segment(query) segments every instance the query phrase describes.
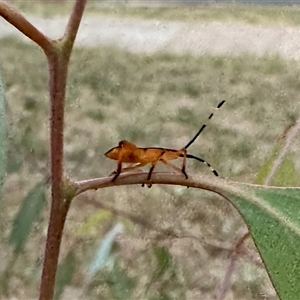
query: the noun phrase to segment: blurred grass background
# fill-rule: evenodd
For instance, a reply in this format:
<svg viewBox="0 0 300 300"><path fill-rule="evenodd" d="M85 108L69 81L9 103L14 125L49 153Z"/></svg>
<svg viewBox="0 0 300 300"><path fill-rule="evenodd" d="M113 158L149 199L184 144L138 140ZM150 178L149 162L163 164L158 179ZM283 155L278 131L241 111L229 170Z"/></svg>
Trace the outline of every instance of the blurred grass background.
<svg viewBox="0 0 300 300"><path fill-rule="evenodd" d="M70 65L66 109L65 144L65 168L68 175L75 180L106 176L116 168L116 162L108 160L103 154L124 138L142 147L155 146L179 149L184 146L206 120L212 109L224 98L228 102L213 118L203 133L188 151L209 161L223 178L248 182L261 182L282 142L282 135L299 116L300 69L297 61L286 61L277 56L258 57L247 53L238 57L205 55L199 56L158 53L151 55L129 53L112 47L76 49L73 53ZM211 299L227 267L229 252L214 244L219 243L231 246L238 237L243 222L234 208L216 196L201 191L171 186L154 186L150 189L129 186L86 193L74 200L67 220L61 254L61 270L59 274L57 298L74 299ZM17 257L13 256L13 246L8 242L12 229L12 224L23 199L34 185L49 175L49 115L47 65L43 53L36 47L11 38L0 39L1 48L0 57L2 74L6 90L7 119L9 136L9 155L0 222L1 259L3 263L0 269L1 279L0 291L3 297L36 298L48 219L49 203L35 223L25 247ZM241 260L235 273L227 299L277 299L265 271L248 260ZM103 237L119 221L125 228L113 247L113 262L109 267L101 269L92 279L87 276L87 270ZM287 164L276 183L299 185L299 141L292 146ZM130 213L152 224L152 229L140 226L121 216L115 216L97 207L97 201ZM187 174L210 173L209 169L195 162L188 162ZM171 228L181 237L177 238L161 233ZM255 247L249 242L250 250Z"/></svg>
<svg viewBox="0 0 300 300"><path fill-rule="evenodd" d="M289 5L267 5L245 4L231 3L212 3L201 5L184 5L184 3L169 1L168 5L155 1L151 7L149 1L145 6L142 1L117 1L113 2L109 1L88 1L85 13L90 15L126 18L153 19L175 21L193 22L230 21L234 21L252 24L277 25L279 24L297 26L300 24L299 17L299 7L296 5L293 6ZM20 0L10 0L13 5L25 13L39 15L45 17L50 17L54 15L68 15L72 7L72 3L68 1L59 1L59 9L57 9L58 5L57 1L45 1L35 2L32 6L32 2Z"/></svg>

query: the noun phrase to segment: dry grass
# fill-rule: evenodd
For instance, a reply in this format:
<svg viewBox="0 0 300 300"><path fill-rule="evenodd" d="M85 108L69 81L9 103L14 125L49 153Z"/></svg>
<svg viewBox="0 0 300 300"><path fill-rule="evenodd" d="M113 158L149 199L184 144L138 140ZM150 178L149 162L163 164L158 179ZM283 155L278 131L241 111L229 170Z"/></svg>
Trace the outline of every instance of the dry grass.
<svg viewBox="0 0 300 300"><path fill-rule="evenodd" d="M281 24L295 26L299 26L299 6L293 6L245 4L227 4L187 5L178 5L173 4L166 6L161 5L155 6L142 6L136 5L136 2L124 4L120 4L115 2L98 2L90 1L87 6L86 13L101 16L108 16L120 18L135 18L163 20L193 22L230 21L235 21L244 23L268 25L272 24L276 25ZM54 15L68 15L72 7L72 2L68 1L54 3L50 1L44 2L21 1L17 0L12 2L17 8L26 13L40 15L46 17L50 17Z"/></svg>

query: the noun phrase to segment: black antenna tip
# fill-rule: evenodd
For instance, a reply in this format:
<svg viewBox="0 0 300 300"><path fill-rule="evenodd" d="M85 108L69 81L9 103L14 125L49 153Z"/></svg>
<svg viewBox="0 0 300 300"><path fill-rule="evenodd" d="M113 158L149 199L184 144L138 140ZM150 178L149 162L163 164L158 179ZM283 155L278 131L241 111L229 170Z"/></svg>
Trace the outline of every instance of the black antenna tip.
<svg viewBox="0 0 300 300"><path fill-rule="evenodd" d="M217 108L221 108L222 106L222 105L227 101L223 100L218 104Z"/></svg>
<svg viewBox="0 0 300 300"><path fill-rule="evenodd" d="M222 107L222 105L227 101L223 100L218 104L217 109L218 107L218 109Z"/></svg>
<svg viewBox="0 0 300 300"><path fill-rule="evenodd" d="M219 176L216 170L213 170L214 175L218 177Z"/></svg>

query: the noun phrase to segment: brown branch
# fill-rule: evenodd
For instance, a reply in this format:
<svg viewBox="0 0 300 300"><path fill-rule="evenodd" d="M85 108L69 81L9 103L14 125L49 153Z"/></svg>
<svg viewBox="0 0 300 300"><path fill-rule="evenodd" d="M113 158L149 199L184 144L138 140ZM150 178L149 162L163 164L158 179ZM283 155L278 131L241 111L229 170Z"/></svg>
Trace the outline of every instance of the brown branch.
<svg viewBox="0 0 300 300"><path fill-rule="evenodd" d="M16 10L8 5L6 2L0 0L0 14L3 18L17 29L26 36L33 41L42 48L45 52L46 53L51 53L52 50L53 52L53 47L52 40L47 37L28 21L27 21L25 17L21 15L21 13Z"/></svg>
<svg viewBox="0 0 300 300"><path fill-rule="evenodd" d="M201 175L196 177L193 176L186 180L184 176L175 174L168 172L154 172L151 178L151 184L167 184L198 188L214 192L218 194L228 200L225 195L222 194L222 190L221 188L226 182L225 180L205 175ZM74 182L75 196L76 196L88 190L96 190L102 188L108 187L125 185L149 183L147 180L148 173L142 172L138 172L134 173L127 173L121 174L115 182L112 182L112 177L108 177L98 178Z"/></svg>
<svg viewBox="0 0 300 300"><path fill-rule="evenodd" d="M44 300L53 299L55 281L61 242L63 231L64 226L69 208L71 202L67 201L62 205L58 215L54 215L55 210L51 208L51 213L46 242L45 252L41 282L40 287L40 294L39 299ZM53 221L55 223L53 226Z"/></svg>
<svg viewBox="0 0 300 300"><path fill-rule="evenodd" d="M216 289L216 298L217 300L221 300L225 299L227 293L231 284L231 278L235 270L236 265L238 260L243 252L243 245L245 241L250 235L250 231L246 228L246 232L243 232L240 238L238 238L235 244L232 248L231 254L229 258L229 262L223 279L219 284L217 288Z"/></svg>
<svg viewBox="0 0 300 300"><path fill-rule="evenodd" d="M86 0L76 0L74 7L66 32L63 42L59 41L55 41L53 51L47 55L50 75L50 92L51 112L50 131L51 153L51 162L52 196L50 217L47 236L44 261L40 289L40 300L48 300L53 298L55 279L61 242L64 226L70 203L64 189L63 174L63 145L65 92L67 81L68 65L70 56L79 25L83 12L85 6Z"/></svg>
<svg viewBox="0 0 300 300"><path fill-rule="evenodd" d="M279 167L282 163L284 158L287 154L293 141L294 141L300 129L300 118L299 118L294 126L288 132L286 137L284 146L281 151L274 163L268 175L265 180L264 184L267 185L269 185L271 181Z"/></svg>
<svg viewBox="0 0 300 300"><path fill-rule="evenodd" d="M69 202L64 202L64 197L62 189L63 161L63 139L64 117L64 106L65 92L67 73L67 62L60 52L48 58L50 74L50 89L51 111L50 131L51 151L51 173L52 187L51 192L52 196L50 217L47 236L44 260L40 291L40 300L52 299L53 295L56 272L61 241L64 225L69 206Z"/></svg>
<svg viewBox="0 0 300 300"><path fill-rule="evenodd" d="M70 48L73 44L75 40L82 17L87 0L77 0L73 8L73 10L68 22L63 39L65 42L66 40Z"/></svg>
<svg viewBox="0 0 300 300"><path fill-rule="evenodd" d="M223 300L225 297L230 286L231 280L231 276L233 275L237 261L238 257L238 255L237 253L233 253L230 257L230 258L226 271L224 278L224 279L217 290L218 291L216 297L217 300Z"/></svg>

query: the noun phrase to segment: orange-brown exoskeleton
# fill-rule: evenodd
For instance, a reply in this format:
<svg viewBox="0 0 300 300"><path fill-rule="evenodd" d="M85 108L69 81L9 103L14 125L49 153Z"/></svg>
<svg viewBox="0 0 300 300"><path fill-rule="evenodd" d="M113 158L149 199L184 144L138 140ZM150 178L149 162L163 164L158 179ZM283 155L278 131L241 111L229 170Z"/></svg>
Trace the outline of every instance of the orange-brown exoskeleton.
<svg viewBox="0 0 300 300"><path fill-rule="evenodd" d="M105 156L111 159L118 161L117 170L111 174L115 176L113 177L112 181L115 181L117 179L121 172L126 172L131 171L144 166L148 164L152 164L150 170L148 174L147 180L148 182L151 178L152 173L157 163L161 162L177 171L181 173L188 179L188 176L185 170L186 162L186 158L190 158L195 159L207 165L211 170L215 176L219 176L218 175L217 171L212 168L210 164L201 158L195 156L187 153L187 149L196 139L199 136L206 126L204 123L201 128L189 143L183 148L179 150L162 148L155 147L141 148L128 141L124 140L120 142L118 146L111 149L105 153ZM182 166L181 169L176 166L169 161L179 158L183 158ZM215 109L220 109L225 102L225 100L222 100ZM123 163L128 163L133 165L125 168L121 168ZM208 120L212 119L213 113L211 113Z"/></svg>

